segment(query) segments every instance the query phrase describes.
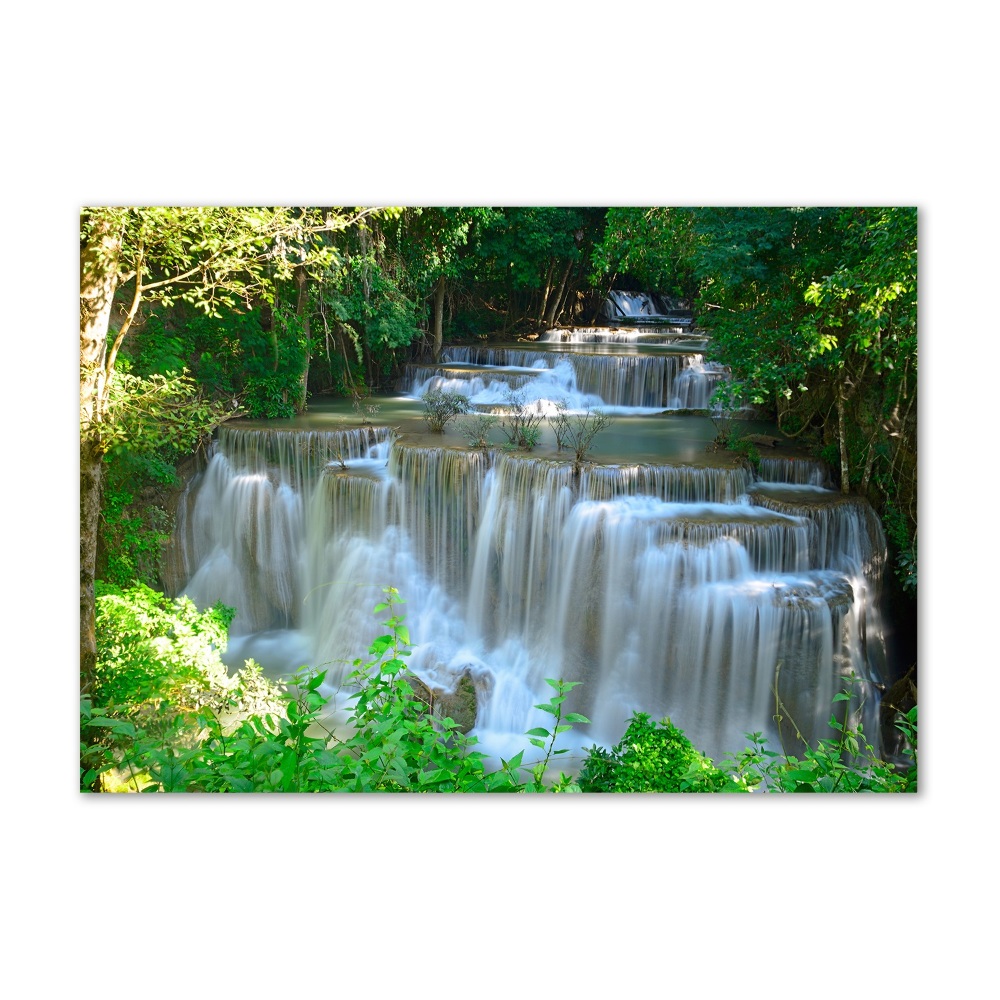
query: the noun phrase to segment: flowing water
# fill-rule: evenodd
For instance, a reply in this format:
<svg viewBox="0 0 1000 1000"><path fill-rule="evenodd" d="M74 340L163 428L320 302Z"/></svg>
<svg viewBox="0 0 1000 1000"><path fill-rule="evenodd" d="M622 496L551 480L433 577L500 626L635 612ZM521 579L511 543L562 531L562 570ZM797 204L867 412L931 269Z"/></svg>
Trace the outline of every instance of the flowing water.
<svg viewBox="0 0 1000 1000"><path fill-rule="evenodd" d="M875 738L878 682L886 669L885 637L878 601L886 547L880 524L866 502L833 492L824 466L778 448L755 476L726 453L706 451L717 432L706 406L724 371L705 357L711 347L696 330L592 328L581 331L552 331L535 344L447 348L440 365L408 365L397 396L383 399L374 427L364 426L347 404L316 405L303 419L263 425L229 423L220 430L207 469L191 482L179 515L175 541L186 593L202 606L219 600L238 608L227 658L232 665L252 656L273 673L286 673L305 663L328 671L328 694L337 690L380 627L372 611L386 585L398 588L414 648L409 665L430 688L448 692L466 675L478 693L475 734L489 753L506 756L528 745L522 734L549 719L533 706L550 697L546 677L582 681L565 706L593 720L573 734L577 746L617 743L633 710L673 719L701 750L716 758L746 746L746 732L758 731L798 753L796 730L812 741L826 734L834 695L851 672L863 679L852 706ZM616 422L595 439L589 461L576 468L546 423L533 452L507 452L495 428L492 448L470 449L455 419L441 435L424 431L419 396L431 387L460 392L480 411L503 414L513 397L536 415L604 409Z"/></svg>

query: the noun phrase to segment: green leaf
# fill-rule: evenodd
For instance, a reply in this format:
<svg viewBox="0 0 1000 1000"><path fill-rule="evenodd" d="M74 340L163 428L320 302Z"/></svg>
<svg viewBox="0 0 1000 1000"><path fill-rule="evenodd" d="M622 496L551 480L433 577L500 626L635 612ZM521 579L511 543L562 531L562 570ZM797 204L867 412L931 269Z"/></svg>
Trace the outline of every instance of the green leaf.
<svg viewBox="0 0 1000 1000"><path fill-rule="evenodd" d="M306 686L308 691L315 691L323 682L327 673L326 669L312 677Z"/></svg>
<svg viewBox="0 0 1000 1000"><path fill-rule="evenodd" d="M792 778L798 781L812 782L816 778L816 774L813 771L797 769L788 772L788 777Z"/></svg>

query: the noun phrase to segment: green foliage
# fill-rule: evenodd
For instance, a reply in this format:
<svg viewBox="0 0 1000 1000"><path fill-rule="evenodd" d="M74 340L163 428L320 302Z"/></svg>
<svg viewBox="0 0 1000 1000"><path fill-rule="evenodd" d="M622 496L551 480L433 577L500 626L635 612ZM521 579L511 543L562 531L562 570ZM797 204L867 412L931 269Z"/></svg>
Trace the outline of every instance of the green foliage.
<svg viewBox="0 0 1000 1000"><path fill-rule="evenodd" d="M165 375L154 374L146 378L131 374L126 363L112 371L108 384L108 399L106 415L100 429L101 449L107 454L127 452L135 456L148 454L164 449L171 449L176 453L190 453L209 436L213 427L226 416L225 408L202 397L199 387L187 372Z"/></svg>
<svg viewBox="0 0 1000 1000"><path fill-rule="evenodd" d="M732 781L706 757L696 750L686 736L667 719L656 724L647 714L635 711L620 742L610 751L595 745L590 749L579 778L580 790L598 792L681 792L740 791L745 790L739 781Z"/></svg>
<svg viewBox="0 0 1000 1000"><path fill-rule="evenodd" d="M716 429L716 436L708 450L724 450L733 452L741 456L747 465L755 471L759 471L761 462L761 455L755 442L748 437L745 430L737 420L733 419L729 410L724 408L721 412L713 415L712 419Z"/></svg>
<svg viewBox="0 0 1000 1000"><path fill-rule="evenodd" d="M697 209L622 207L608 209L601 241L595 245L591 258L593 282L606 288L619 276L624 276L641 288L687 299L693 298L699 288L693 268L700 239L694 227Z"/></svg>
<svg viewBox="0 0 1000 1000"><path fill-rule="evenodd" d="M505 409L500 418L500 428L505 440L503 447L507 450L525 449L530 450L535 447L540 439L540 426L544 415L532 409L525 399L524 392L507 387L505 391L506 403Z"/></svg>
<svg viewBox="0 0 1000 1000"><path fill-rule="evenodd" d="M741 436L735 436L729 438L726 444L726 448L742 456L754 471L759 471L761 461L761 457L758 447L750 440Z"/></svg>
<svg viewBox="0 0 1000 1000"><path fill-rule="evenodd" d="M467 397L460 393L447 390L430 389L420 397L424 407L424 420L431 431L442 433L447 422L457 415L470 413L471 407Z"/></svg>
<svg viewBox="0 0 1000 1000"><path fill-rule="evenodd" d="M846 469L842 488L865 493L883 517L894 507L903 517L904 534L898 539L900 573L910 589L915 583L917 516L917 212L912 207L754 207L736 208L609 208L604 235L593 255L593 280L606 286L609 275L625 275L645 288L694 296L699 323L711 336L713 358L730 369L727 389L735 402L771 409L784 433L796 435L815 430L828 451L823 457L834 470Z"/></svg>
<svg viewBox="0 0 1000 1000"><path fill-rule="evenodd" d="M917 792L917 707L915 706L895 723L905 737L905 752L913 762L903 770L880 759L871 744L865 739L862 726L852 727L831 715L829 725L841 734L836 738L820 740L815 748L808 748L801 758L791 755L786 756L768 749L766 740L760 732L745 735L752 745L727 759L725 769L734 781L744 783L751 789L769 792L824 793L841 792ZM834 701L850 701L850 691L844 691L835 696Z"/></svg>
<svg viewBox="0 0 1000 1000"><path fill-rule="evenodd" d="M495 414L476 413L469 416L461 418L457 421L460 431L466 439L470 447L481 449L489 448L491 444L490 433L499 422L499 418Z"/></svg>
<svg viewBox="0 0 1000 1000"><path fill-rule="evenodd" d="M97 602L98 665L92 688L81 701L81 788L104 790L155 790L159 786L154 771L157 760L189 753L197 742L206 717L224 719L274 707L278 702L278 691L251 662L231 677L220 659L235 610L219 605L200 613L188 599L171 599L143 585L122 589L99 582Z"/></svg>
<svg viewBox="0 0 1000 1000"><path fill-rule="evenodd" d="M331 265L337 252L328 235L344 231L376 210L370 209L206 206L202 207L113 207L85 208L81 215L81 244L91 242L91 235L104 226L120 237L117 266L125 277L140 284L143 297L168 307L181 300L214 317L224 308L234 309L256 295L271 303L275 284L291 280L297 266L318 270Z"/></svg>
<svg viewBox="0 0 1000 1000"><path fill-rule="evenodd" d="M220 309L211 317L193 313L184 320L182 329L183 341L199 382L230 410L235 406L253 419L279 419L293 416L301 393L301 380L306 358L301 319L280 301L266 312L259 310Z"/></svg>
<svg viewBox="0 0 1000 1000"><path fill-rule="evenodd" d="M137 581L154 586L159 573L159 563L162 547L170 537L166 513L156 506L135 503L135 498L132 492L123 486L106 481L102 496L99 573L102 579L120 587L125 587Z"/></svg>
<svg viewBox="0 0 1000 1000"><path fill-rule="evenodd" d="M569 692L582 682L568 682L546 677L546 682L555 692L547 702L533 706L553 717L554 722L551 730L541 727L533 728L526 733L531 744L545 751L545 756L532 767L532 782L525 786L525 790L531 792L542 792L546 790L545 777L551 757L568 753L568 748L555 749L555 744L559 735L571 731L574 724L589 724L590 720L579 713L563 713L563 707ZM561 773L552 790L557 792L576 791L580 790L568 775Z"/></svg>
<svg viewBox="0 0 1000 1000"><path fill-rule="evenodd" d="M99 669L91 696L94 705L136 707L170 702L175 705L196 704L213 682L227 674L218 652L226 648L228 628L236 611L221 604L203 613L187 598L171 599L142 584L124 589L98 582L96 604Z"/></svg>
<svg viewBox="0 0 1000 1000"><path fill-rule="evenodd" d="M915 597L917 589L917 536L915 532L911 536L906 518L895 503L889 503L883 519L887 535L896 553L894 570L904 590Z"/></svg>
<svg viewBox="0 0 1000 1000"><path fill-rule="evenodd" d="M215 425L227 417L225 407L206 399L190 373L154 372L156 365L166 366L176 360L171 353L155 356L143 350L141 360L146 369L141 375L133 372L133 360L121 353L108 385L108 408L100 430L101 446L106 450L100 515L97 576L123 587L137 580L155 586L159 577L161 551L172 527L169 515L155 497L174 485L177 462L205 445Z"/></svg>

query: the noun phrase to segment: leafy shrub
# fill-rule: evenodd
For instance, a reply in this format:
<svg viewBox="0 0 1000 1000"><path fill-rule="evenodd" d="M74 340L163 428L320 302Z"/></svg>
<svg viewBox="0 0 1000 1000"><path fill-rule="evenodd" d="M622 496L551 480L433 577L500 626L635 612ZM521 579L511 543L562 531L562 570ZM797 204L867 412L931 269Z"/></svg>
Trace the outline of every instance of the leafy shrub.
<svg viewBox="0 0 1000 1000"><path fill-rule="evenodd" d="M458 420L460 431L466 439L471 448L485 449L490 447L490 432L497 424L499 419L495 414L478 413Z"/></svg>
<svg viewBox="0 0 1000 1000"><path fill-rule="evenodd" d="M759 450L754 442L742 436L737 436L729 439L726 446L729 450L743 456L746 461L755 472L759 472L761 461L761 456Z"/></svg>
<svg viewBox="0 0 1000 1000"><path fill-rule="evenodd" d="M298 376L290 375L269 374L246 377L242 404L248 415L255 419L286 419L295 416L295 406L293 401L300 391L300 381Z"/></svg>
<svg viewBox="0 0 1000 1000"><path fill-rule="evenodd" d="M500 428L506 439L504 446L507 450L523 449L530 450L537 445L540 438L539 427L543 419L543 415L532 410L525 400L523 392L507 387L506 392L507 408L500 420Z"/></svg>
<svg viewBox="0 0 1000 1000"><path fill-rule="evenodd" d="M555 435L558 449L566 448L574 452L574 459L577 466L583 461L590 449L597 434L610 426L614 422L612 417L606 413L589 409L582 414L567 414L565 403L559 403L557 415L548 418Z"/></svg>
<svg viewBox="0 0 1000 1000"><path fill-rule="evenodd" d="M93 703L102 706L136 706L155 701L170 701L176 704L195 704L205 690L228 674L218 652L226 648L228 627L235 614L234 609L219 604L205 612L199 612L194 603L185 598L172 599L142 584L124 589L98 583L96 603L96 624L98 663L95 688L91 693Z"/></svg>
<svg viewBox="0 0 1000 1000"><path fill-rule="evenodd" d="M737 791L745 789L713 765L712 761L696 750L684 733L667 719L655 724L648 714L635 711L620 742L610 751L595 745L590 749L579 778L580 790L598 792L674 792L697 791Z"/></svg>
<svg viewBox="0 0 1000 1000"><path fill-rule="evenodd" d="M81 703L81 786L93 787L102 774L127 772L133 781L146 770L147 754L171 747L191 748L204 726L203 715L229 721L254 711L274 710L280 702L279 691L252 662L231 676L221 658L235 611L221 603L201 613L188 598L172 599L142 584L124 589L98 582L96 603L97 665L93 689L84 693Z"/></svg>
<svg viewBox="0 0 1000 1000"><path fill-rule="evenodd" d="M831 716L828 724L840 733L839 737L820 740L815 748L807 748L801 759L769 750L761 733L746 734L752 745L735 755L730 755L723 767L734 780L767 792L917 792L917 707L915 706L895 723L905 737L904 752L913 762L903 770L881 759L865 738L861 724L855 729ZM833 701L850 701L851 693L848 689L837 694Z"/></svg>
<svg viewBox="0 0 1000 1000"><path fill-rule="evenodd" d="M177 469L166 456L172 455L172 449L162 448L152 452L137 454L125 449L118 449L105 457L102 487L97 574L102 579L120 587L127 587L137 581L155 587L159 581L161 549L170 536L173 521L165 508L157 503L157 494L174 485Z"/></svg>
<svg viewBox="0 0 1000 1000"><path fill-rule="evenodd" d="M421 397L424 407L424 418L430 430L439 433L443 432L447 422L457 415L469 413L472 409L467 397L459 393L446 390L432 389L424 393Z"/></svg>

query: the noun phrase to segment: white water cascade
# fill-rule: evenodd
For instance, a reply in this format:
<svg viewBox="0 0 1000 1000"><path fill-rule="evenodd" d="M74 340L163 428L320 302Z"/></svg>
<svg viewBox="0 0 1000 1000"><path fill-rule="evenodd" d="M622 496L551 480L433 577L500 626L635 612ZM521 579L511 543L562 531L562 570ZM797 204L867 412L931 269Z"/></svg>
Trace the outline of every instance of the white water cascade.
<svg viewBox="0 0 1000 1000"><path fill-rule="evenodd" d="M405 375L394 426L359 428L349 412L330 414L326 428L224 426L206 468L191 484L175 532L186 593L202 606L220 600L237 607L228 662L252 656L273 672L290 672L304 663L328 671L328 693L336 690L380 629L372 610L385 585L397 587L414 647L410 667L432 689L451 691L463 675L472 678L479 699L475 733L488 752L506 756L528 745L522 733L547 720L534 706L550 696L545 677L581 681L566 706L593 720L573 734L579 746L617 743L633 710L671 719L715 759L746 746L746 732L760 731L797 754L796 730L810 740L826 735L833 697L851 672L860 677L859 698L868 738L877 737L877 682L885 665L885 643L878 602L886 546L881 527L866 502L832 492L822 465L784 455L764 462L758 475L697 443L711 438L710 417L670 409L704 407L721 372L696 354L653 348L651 353L623 353L609 330L606 353L595 353L595 342L561 343L557 350L452 348L440 366L410 366ZM419 394L432 386L462 391L482 410L501 402L508 386L524 392L540 412L605 408L622 417L623 454L610 455L595 447L595 460L578 467L547 438L531 454L469 448L453 423L442 436L418 432ZM632 446L657 460L628 458Z"/></svg>

